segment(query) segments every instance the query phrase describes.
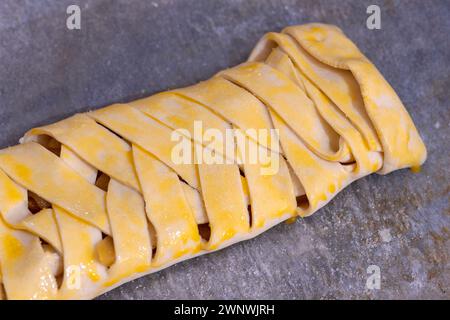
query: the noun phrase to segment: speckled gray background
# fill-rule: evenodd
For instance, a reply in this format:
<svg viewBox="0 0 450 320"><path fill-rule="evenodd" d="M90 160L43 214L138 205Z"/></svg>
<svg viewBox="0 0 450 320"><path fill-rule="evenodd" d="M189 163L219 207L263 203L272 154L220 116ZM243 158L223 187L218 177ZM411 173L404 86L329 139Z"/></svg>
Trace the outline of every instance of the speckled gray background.
<svg viewBox="0 0 450 320"><path fill-rule="evenodd" d="M158 273L136 280L102 296L101 299L152 299L269 298L282 299L317 298L450 298L450 211L449 207L450 99L450 1L405 1L229 0L93 1L1 0L0 5L0 147L14 144L25 131L31 127L52 122L77 112L145 96L165 89L188 85L209 77L219 70L243 61L259 37L267 31L276 31L287 25L318 21L336 24L344 30L379 68L403 100L428 146L429 158L419 175L405 170L385 176L372 175L351 185L314 216L290 225L282 224L254 239L212 254L184 262ZM366 8L371 3L379 4L382 12L382 30L370 31L365 26ZM71 31L66 28L66 6L73 3L80 5L82 12L81 31ZM366 270L371 263L381 267L381 289L372 291L365 288Z"/></svg>

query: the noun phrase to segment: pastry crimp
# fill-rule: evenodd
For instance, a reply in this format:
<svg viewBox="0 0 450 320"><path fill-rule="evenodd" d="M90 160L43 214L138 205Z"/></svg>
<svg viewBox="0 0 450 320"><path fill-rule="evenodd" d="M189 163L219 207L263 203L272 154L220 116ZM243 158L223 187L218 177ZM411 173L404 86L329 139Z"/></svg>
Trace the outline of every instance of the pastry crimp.
<svg viewBox="0 0 450 320"><path fill-rule="evenodd" d="M255 236L283 220L308 216L323 206L348 184L373 172L385 174L397 169L420 166L426 160L426 149L409 115L395 92L375 67L337 27L321 23L288 27L280 33L268 33L258 43L246 63L220 72L212 78L193 86L166 92L125 104L116 104L94 111L76 115L56 123L30 130L18 145L0 151L0 297L4 299L90 299L132 279L151 273L183 260L212 251ZM199 122L204 130L211 129L226 135L227 130L241 129L245 144L235 143L231 145L205 143L196 133ZM191 162L174 161L174 151L178 146L172 135L179 129L181 139L192 144ZM264 173L267 161L248 161L248 149L265 152L271 164L276 159L275 169ZM219 162L198 161L198 156L209 150ZM259 140L251 133L265 130L278 133Z"/></svg>

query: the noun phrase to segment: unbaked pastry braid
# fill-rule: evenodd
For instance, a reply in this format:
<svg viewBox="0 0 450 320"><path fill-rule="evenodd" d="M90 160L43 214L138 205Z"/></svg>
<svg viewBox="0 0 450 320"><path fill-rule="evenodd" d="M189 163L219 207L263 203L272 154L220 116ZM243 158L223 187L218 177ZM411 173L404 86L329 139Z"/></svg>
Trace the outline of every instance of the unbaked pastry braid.
<svg viewBox="0 0 450 320"><path fill-rule="evenodd" d="M30 130L18 145L0 150L0 296L4 299L90 299L135 278L154 272L183 260L219 249L255 236L282 221L310 215L323 206L348 184L373 172L384 174L406 167L418 168L426 160L426 149L410 117L399 98L377 69L337 27L322 23L288 27L280 33L268 33L259 41L247 62L219 73L210 79L190 87L169 91L125 104L116 104L94 111L75 115L59 122ZM278 139L258 140L251 134L244 134L245 144L234 144L235 156L228 157L220 143L210 146L195 137L195 121L201 121L204 129L215 129L224 134L229 129L240 129L244 132L277 129ZM171 136L177 128L188 134L181 138L192 142L194 156L207 149L226 160L223 164L202 162L178 163L171 158L177 143ZM279 157L278 170L270 174L261 174L267 163L238 160L249 146Z"/></svg>

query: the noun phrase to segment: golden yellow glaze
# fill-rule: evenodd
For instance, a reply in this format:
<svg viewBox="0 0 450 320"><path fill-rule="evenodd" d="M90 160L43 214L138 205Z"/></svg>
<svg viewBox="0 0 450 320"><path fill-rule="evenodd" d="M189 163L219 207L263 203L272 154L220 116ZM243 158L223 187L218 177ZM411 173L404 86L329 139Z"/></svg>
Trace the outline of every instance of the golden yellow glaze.
<svg viewBox="0 0 450 320"><path fill-rule="evenodd" d="M175 90L174 92L210 110L238 128L243 130L244 132L248 129L257 130L261 129L266 130L272 128L271 124L271 120L262 102L246 91L241 89L229 81L220 77L214 77L206 81L201 82L193 86ZM272 147L270 135L267 140L261 140L257 142L268 148Z"/></svg>
<svg viewBox="0 0 450 320"><path fill-rule="evenodd" d="M153 266L159 266L186 254L198 251L200 247L200 237L195 220L194 215L187 201L179 179L175 173L153 156L135 145L133 147L133 153L146 204L148 218L154 227L157 235L156 255L154 261L152 262ZM165 199L170 199L170 201L165 201Z"/></svg>
<svg viewBox="0 0 450 320"><path fill-rule="evenodd" d="M198 167L202 194L208 216L211 234L207 247L210 249L216 249L224 242L236 236L249 232L249 217L245 201L245 197L238 166L234 164L214 164L210 165L204 164L199 164Z"/></svg>
<svg viewBox="0 0 450 320"><path fill-rule="evenodd" d="M30 215L21 221L21 224L25 230L29 231L35 234L46 241L56 249L59 253L63 253L61 242L59 237L59 233L53 213L53 209L43 209L35 214Z"/></svg>
<svg viewBox="0 0 450 320"><path fill-rule="evenodd" d="M172 130L147 116L138 110L128 105L114 105L89 113L89 115L105 126L114 131L129 141L139 146L145 150L153 154L159 159L165 163L174 170L186 181L193 187L197 187L198 183L195 166L188 164L177 164L172 161L171 156L172 151L176 144L171 138Z"/></svg>
<svg viewBox="0 0 450 320"><path fill-rule="evenodd" d="M58 294L58 298L65 299L70 299L79 296L81 291L84 294L88 294L92 291L97 289L101 284L101 280L107 277L106 268L99 263L95 248L97 243L101 240L101 231L72 216L66 211L61 208L55 206L54 211L60 233L64 256L64 276L62 284Z"/></svg>
<svg viewBox="0 0 450 320"><path fill-rule="evenodd" d="M285 221L287 224L292 224L296 222L297 221L297 217L295 216L296 217L292 217L290 218Z"/></svg>
<svg viewBox="0 0 450 320"><path fill-rule="evenodd" d="M379 173L386 173L401 168L421 165L426 160L426 148L416 129L412 120L396 93L375 67L343 33L339 28L321 24L310 24L308 25L287 28L283 31L294 37L303 48L315 58L329 66L350 71L359 86L365 109L376 131L381 142L384 158L383 166Z"/></svg>
<svg viewBox="0 0 450 320"><path fill-rule="evenodd" d="M116 257L114 245L113 240L110 236L108 236L98 242L95 249L96 249L97 256L100 263L108 267L112 266L114 264Z"/></svg>
<svg viewBox="0 0 450 320"><path fill-rule="evenodd" d="M2 280L8 299L18 300L25 299L52 299L56 298L57 292L57 285L45 258L45 254L40 242L39 238L22 231L11 229L0 219L0 267L2 271Z"/></svg>
<svg viewBox="0 0 450 320"><path fill-rule="evenodd" d="M64 208L70 213L87 222L99 228L108 235L110 231L105 205L105 192L92 185L69 167L64 161L35 142L29 142L20 145L0 150L0 168L20 184L37 194L48 201ZM81 196L85 201L80 201Z"/></svg>
<svg viewBox="0 0 450 320"><path fill-rule="evenodd" d="M296 203L293 185L286 162L282 157L276 157L279 162L278 169L274 174L266 175L261 174L261 168L265 166L261 162L254 164L246 159L243 166L245 175L245 183L243 187L244 194L250 198L249 204L251 204L252 228L255 230L265 227L295 214ZM247 137L247 143L245 144L248 148L255 147L256 143ZM244 151L242 146L238 145L239 152ZM261 145L257 147L263 148ZM249 154L248 150L245 154ZM270 197L266 196L270 193Z"/></svg>
<svg viewBox="0 0 450 320"><path fill-rule="evenodd" d="M412 172L415 173L420 173L421 171L421 166L412 166L411 169Z"/></svg>
<svg viewBox="0 0 450 320"><path fill-rule="evenodd" d="M257 59L255 60L264 59L259 48L270 45L271 42L275 42L292 60L297 67L298 74L304 76L317 85L319 89L325 93L359 130L363 136L367 145L370 150L379 151L381 150L376 133L364 108L363 102L358 85L350 72L343 70L330 67L311 57L303 48L296 44L288 34L290 29L288 27L285 31L287 34L268 33L256 47L251 55L250 60Z"/></svg>
<svg viewBox="0 0 450 320"><path fill-rule="evenodd" d="M152 248L149 235L146 217L144 200L140 193L131 188L126 186L111 178L108 189L107 200L107 205L110 223L114 236L113 240L114 244L115 261L114 265L110 268L109 272L110 278L120 278L125 274L129 274L133 272L137 269L144 269L149 267L152 259Z"/></svg>
<svg viewBox="0 0 450 320"><path fill-rule="evenodd" d="M292 223L317 211L350 183L372 173L385 173L406 167L417 173L426 158L426 149L409 115L395 92L375 67L337 27L322 23L288 27L280 33L267 33L258 43L246 63L220 72L210 79L192 86L161 93L125 104L116 104L94 111L75 115L59 122L29 130L19 145L0 150L0 299L89 299L137 277L154 272L178 262L251 238L280 222ZM202 134L211 130L225 137L231 129L241 131L230 144L206 139ZM179 163L173 159L173 152L178 151L180 141L189 142L189 163ZM220 163L201 161L200 155L213 155ZM276 132L261 140L255 133L262 130ZM258 154L257 161L252 161L252 151Z"/></svg>
<svg viewBox="0 0 450 320"><path fill-rule="evenodd" d="M30 214L27 207L28 202L27 197L27 190L23 188L16 183L12 180L0 169L0 214L3 218L5 222L11 225L18 225L22 219L26 218Z"/></svg>
<svg viewBox="0 0 450 320"><path fill-rule="evenodd" d="M46 126L33 129L28 132L25 136L25 140L31 140L36 136L45 134L51 136L64 145L75 151L76 154L92 166L127 185L139 190L137 178L133 168L132 158L130 145L97 123L85 114L77 114L65 120Z"/></svg>

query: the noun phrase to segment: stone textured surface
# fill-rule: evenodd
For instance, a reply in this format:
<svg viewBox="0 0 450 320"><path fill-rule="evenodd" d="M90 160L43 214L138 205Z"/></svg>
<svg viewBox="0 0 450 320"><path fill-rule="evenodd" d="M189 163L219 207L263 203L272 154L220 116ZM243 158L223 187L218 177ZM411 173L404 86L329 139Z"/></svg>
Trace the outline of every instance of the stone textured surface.
<svg viewBox="0 0 450 320"><path fill-rule="evenodd" d="M31 127L56 121L78 112L149 95L161 90L188 85L207 78L223 68L242 62L258 39L267 31L280 30L283 26L318 21L336 24L344 30L379 68L401 97L410 112L428 147L429 158L419 175L405 170L385 176L374 175L354 183L337 196L328 206L309 218L290 225L282 224L254 239L212 254L182 263L158 273L136 280L106 294L100 299L235 298L450 298L450 211L449 207L450 89L450 5L448 1L394 0L387 1L297 0L214 0L110 1L2 0L0 4L0 147L15 144L23 133ZM73 3L79 4L82 12L82 30L72 32L65 27L66 7ZM371 31L365 27L366 9L370 3L380 4L382 14L382 30ZM381 267L381 290L366 290L366 269L371 263Z"/></svg>

